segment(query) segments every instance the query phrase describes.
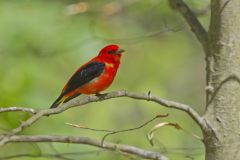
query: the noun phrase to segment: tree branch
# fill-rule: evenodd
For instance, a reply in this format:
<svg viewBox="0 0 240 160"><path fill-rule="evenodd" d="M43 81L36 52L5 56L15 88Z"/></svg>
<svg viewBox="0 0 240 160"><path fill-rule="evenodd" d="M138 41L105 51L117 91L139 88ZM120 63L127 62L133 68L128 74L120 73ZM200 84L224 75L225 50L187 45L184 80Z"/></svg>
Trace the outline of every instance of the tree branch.
<svg viewBox="0 0 240 160"><path fill-rule="evenodd" d="M17 112L18 111L23 112L27 112L32 114L36 114L37 111L36 110L31 108L17 107L10 107L6 108L0 108L0 113L3 112Z"/></svg>
<svg viewBox="0 0 240 160"><path fill-rule="evenodd" d="M194 13L192 11L183 0L169 0L170 6L174 9L178 10L182 15L187 22L191 28L192 31L196 36L200 42L203 46L204 49L206 49L208 36L206 31L199 21L198 20Z"/></svg>
<svg viewBox="0 0 240 160"><path fill-rule="evenodd" d="M117 144L108 142L104 142L104 143L105 144L101 145L101 141L94 139L93 139L86 137L65 136L54 136L44 135L30 136L21 135L17 136L11 136L7 138L6 143L15 142L50 142L69 143L84 144L93 146L109 150L113 151L117 151L133 155L143 158L147 159L160 160L168 160L168 158L162 155L157 152L150 151L139 148L133 146L122 144Z"/></svg>
<svg viewBox="0 0 240 160"><path fill-rule="evenodd" d="M45 157L43 158L49 158L53 159L56 158L66 160L74 160L71 158L67 158L67 156L83 156L93 154L98 154L102 152L104 150L98 149L100 150L87 151L71 152L51 153L53 154L49 153L39 153L41 154L37 153L38 154L30 153L25 153L10 155L6 156L2 156L1 155L0 160L4 160L20 158L26 157L37 158L41 157L41 158Z"/></svg>

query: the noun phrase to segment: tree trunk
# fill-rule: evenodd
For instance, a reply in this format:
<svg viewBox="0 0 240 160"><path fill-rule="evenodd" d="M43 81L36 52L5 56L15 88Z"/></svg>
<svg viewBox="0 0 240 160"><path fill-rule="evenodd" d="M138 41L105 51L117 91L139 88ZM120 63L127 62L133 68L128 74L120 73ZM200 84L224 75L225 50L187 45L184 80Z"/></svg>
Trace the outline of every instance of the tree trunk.
<svg viewBox="0 0 240 160"><path fill-rule="evenodd" d="M207 83L208 87L207 109L204 118L209 127L204 133L204 142L206 150L206 160L236 160L240 159L240 0L211 0L211 19L208 42L207 53Z"/></svg>

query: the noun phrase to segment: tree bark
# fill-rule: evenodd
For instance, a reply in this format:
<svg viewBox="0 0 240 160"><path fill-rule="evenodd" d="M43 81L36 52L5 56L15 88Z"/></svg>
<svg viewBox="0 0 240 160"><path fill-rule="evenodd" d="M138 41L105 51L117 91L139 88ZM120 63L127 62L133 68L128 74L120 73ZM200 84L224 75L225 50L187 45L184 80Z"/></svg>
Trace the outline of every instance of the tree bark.
<svg viewBox="0 0 240 160"><path fill-rule="evenodd" d="M235 160L240 159L240 0L211 0L211 18L208 41L207 58L206 56L207 64L207 85L208 91L206 112L203 116L209 128L204 131L204 142L206 150L206 160Z"/></svg>

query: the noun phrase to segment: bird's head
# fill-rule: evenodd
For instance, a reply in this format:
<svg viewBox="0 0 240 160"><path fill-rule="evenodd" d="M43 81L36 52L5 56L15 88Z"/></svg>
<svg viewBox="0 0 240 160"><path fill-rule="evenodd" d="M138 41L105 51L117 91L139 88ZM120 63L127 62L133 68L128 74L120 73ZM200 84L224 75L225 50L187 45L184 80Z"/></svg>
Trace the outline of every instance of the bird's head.
<svg viewBox="0 0 240 160"><path fill-rule="evenodd" d="M118 47L120 46L116 45L113 44L111 45L106 46L102 49L101 50L99 54L99 56L106 58L110 60L118 60L116 61L120 60L121 56L121 54L125 51L122 49Z"/></svg>

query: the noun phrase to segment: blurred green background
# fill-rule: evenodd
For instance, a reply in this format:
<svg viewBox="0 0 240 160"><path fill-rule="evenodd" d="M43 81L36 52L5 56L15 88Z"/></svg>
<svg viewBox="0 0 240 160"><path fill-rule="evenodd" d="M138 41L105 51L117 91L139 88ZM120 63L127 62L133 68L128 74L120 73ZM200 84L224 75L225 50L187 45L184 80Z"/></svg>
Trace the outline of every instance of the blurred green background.
<svg viewBox="0 0 240 160"><path fill-rule="evenodd" d="M62 88L75 69L98 53L103 46L114 43L118 44L127 51L123 56L119 71L111 87L104 92L124 89L136 92L149 92L160 97L192 105L199 113L203 113L205 97L204 85L205 81L205 71L203 51L200 45L181 16L170 7L167 0L91 0L87 1L65 0L0 0L0 9L0 107L21 106L35 108L48 108L60 93ZM169 114L168 118L156 120L147 126L137 131L122 133L108 137L107 140L118 143L124 143L146 149L160 152L174 160L194 159L199 160L204 159L204 148L201 142L185 132L169 127L159 129L155 134L153 148L146 138L147 132L156 124L163 121L176 122L186 130L201 136L200 130L197 126L186 114L176 110L168 109L153 103L125 98L117 98L70 109L60 114L44 118L25 130L22 134L39 134L84 136L101 139L104 133L83 130L66 126L66 122L85 125L89 127L101 129L123 129L136 127L152 118L158 114ZM33 144L19 143L17 144L8 144L0 149L0 159L5 156L20 154L29 154L37 156L48 153L64 153L73 152L78 154L70 154L64 156L73 159L106 160L114 159L118 160L129 159L129 157L113 152L103 150L89 146L72 144ZM22 113L1 113L0 120L0 132L3 133L17 126L22 121L28 118L30 114ZM196 1L191 0L187 2L194 11L200 11L208 6L209 0ZM207 29L209 18L209 11L198 17ZM42 160L49 159L60 159L62 158L44 157L37 158L31 157L14 158L24 160L38 159Z"/></svg>

